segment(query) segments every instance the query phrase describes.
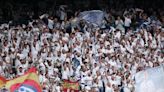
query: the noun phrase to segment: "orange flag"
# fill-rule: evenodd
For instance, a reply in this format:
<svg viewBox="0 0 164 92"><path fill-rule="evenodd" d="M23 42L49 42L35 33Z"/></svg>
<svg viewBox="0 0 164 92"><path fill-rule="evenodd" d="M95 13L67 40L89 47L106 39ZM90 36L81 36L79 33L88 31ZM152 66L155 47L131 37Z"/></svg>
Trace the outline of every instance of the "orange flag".
<svg viewBox="0 0 164 92"><path fill-rule="evenodd" d="M1 88L5 85L7 80L3 77L1 75L0 78L0 88Z"/></svg>

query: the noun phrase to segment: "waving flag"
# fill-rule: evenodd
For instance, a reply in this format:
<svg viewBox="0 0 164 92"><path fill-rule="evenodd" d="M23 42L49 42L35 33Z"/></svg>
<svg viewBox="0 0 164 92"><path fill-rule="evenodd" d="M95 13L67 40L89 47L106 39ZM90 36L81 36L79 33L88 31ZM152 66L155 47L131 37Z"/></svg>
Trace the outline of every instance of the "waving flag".
<svg viewBox="0 0 164 92"><path fill-rule="evenodd" d="M6 82L6 79L4 77L0 76L0 88L4 86Z"/></svg>
<svg viewBox="0 0 164 92"><path fill-rule="evenodd" d="M32 67L34 68L29 69L28 72L27 72L23 75L19 77L9 81L7 81L5 87L11 91L9 92L42 92L38 77L38 75L36 73L36 68Z"/></svg>
<svg viewBox="0 0 164 92"><path fill-rule="evenodd" d="M157 67L146 69L145 71L141 71L136 74L135 77L136 84L135 85L135 92L164 92L164 79L163 81L164 77L164 65L162 65Z"/></svg>
<svg viewBox="0 0 164 92"><path fill-rule="evenodd" d="M79 92L79 83L77 82L72 82L68 80L64 80L62 86L63 86L63 90L64 92L68 92L68 90L75 92Z"/></svg>
<svg viewBox="0 0 164 92"><path fill-rule="evenodd" d="M100 26L101 25L104 18L104 12L99 10L93 10L89 11L85 11L80 13L79 17L80 19L84 19L86 21L93 24L93 25Z"/></svg>
<svg viewBox="0 0 164 92"><path fill-rule="evenodd" d="M74 68L76 68L80 65L80 61L76 58L73 58L72 61Z"/></svg>

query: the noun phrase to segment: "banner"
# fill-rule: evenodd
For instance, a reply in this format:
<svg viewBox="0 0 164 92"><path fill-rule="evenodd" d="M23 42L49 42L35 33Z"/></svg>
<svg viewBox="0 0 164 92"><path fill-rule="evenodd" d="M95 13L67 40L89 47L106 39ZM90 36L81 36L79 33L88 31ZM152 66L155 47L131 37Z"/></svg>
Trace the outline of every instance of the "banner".
<svg viewBox="0 0 164 92"><path fill-rule="evenodd" d="M0 76L0 88L1 88L5 85L6 81L7 81L4 77Z"/></svg>
<svg viewBox="0 0 164 92"><path fill-rule="evenodd" d="M144 71L138 72L135 76L135 83L136 81L135 88L135 92L164 92L164 69L163 65L161 66L160 66L153 68L148 69Z"/></svg>
<svg viewBox="0 0 164 92"><path fill-rule="evenodd" d="M29 69L28 72L27 72L23 75L19 77L12 80L7 81L5 85L6 88L10 90L10 92L42 92L38 77L38 75L36 73L36 68L32 67L34 68Z"/></svg>
<svg viewBox="0 0 164 92"><path fill-rule="evenodd" d="M89 11L85 11L80 13L79 15L79 19L82 19L90 23L91 23L96 26L101 26L102 22L104 18L104 12L99 10L93 10Z"/></svg>
<svg viewBox="0 0 164 92"><path fill-rule="evenodd" d="M69 89L69 92L79 92L79 83L77 82L72 82L68 80L64 80L62 85L64 92L67 92Z"/></svg>

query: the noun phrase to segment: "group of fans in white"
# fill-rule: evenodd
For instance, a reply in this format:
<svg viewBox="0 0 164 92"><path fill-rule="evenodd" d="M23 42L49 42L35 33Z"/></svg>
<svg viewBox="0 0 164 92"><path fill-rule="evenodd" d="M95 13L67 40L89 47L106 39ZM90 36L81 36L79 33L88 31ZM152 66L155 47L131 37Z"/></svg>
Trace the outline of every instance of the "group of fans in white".
<svg viewBox="0 0 164 92"><path fill-rule="evenodd" d="M147 16L142 9L133 9L133 12L127 10L120 16L115 17L112 13L107 13L103 21L103 25L95 28L93 25L82 20L79 22L75 22L78 16L71 17L69 20L67 17L67 13L61 10L59 18L51 17L50 16L46 18L48 20L48 24L45 24L43 18L31 21L28 25L9 26L9 24L2 24L0 31L0 75L10 79L23 75L25 71L29 69L31 66L35 66L38 70L39 79L43 89L43 92L62 92L62 80L78 81L80 86L80 92L134 92L135 88L135 74L139 71L152 67L158 66L164 62L164 17L161 16L159 19L156 15ZM137 27L133 27L133 22L138 23ZM133 20L139 16L140 21Z"/></svg>

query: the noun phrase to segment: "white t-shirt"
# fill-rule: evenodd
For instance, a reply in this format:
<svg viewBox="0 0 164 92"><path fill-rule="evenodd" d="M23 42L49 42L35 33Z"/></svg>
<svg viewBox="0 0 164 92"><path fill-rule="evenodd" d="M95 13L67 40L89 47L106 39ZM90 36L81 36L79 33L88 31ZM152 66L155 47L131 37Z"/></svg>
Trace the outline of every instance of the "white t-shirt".
<svg viewBox="0 0 164 92"><path fill-rule="evenodd" d="M93 78L90 76L86 76L85 78L85 82L87 85L88 86L92 86Z"/></svg>
<svg viewBox="0 0 164 92"><path fill-rule="evenodd" d="M51 29L53 29L54 24L53 20L49 19L48 20L48 27Z"/></svg>
<svg viewBox="0 0 164 92"><path fill-rule="evenodd" d="M124 88L124 92L131 92L129 88L125 87Z"/></svg>
<svg viewBox="0 0 164 92"><path fill-rule="evenodd" d="M48 66L48 75L51 76L53 75L53 67L52 66Z"/></svg>
<svg viewBox="0 0 164 92"><path fill-rule="evenodd" d="M99 87L103 87L103 84L101 76L98 76L98 85Z"/></svg>
<svg viewBox="0 0 164 92"><path fill-rule="evenodd" d="M69 70L65 69L67 70L63 70L62 75L62 79L63 79L67 80L69 76Z"/></svg>
<svg viewBox="0 0 164 92"><path fill-rule="evenodd" d="M39 75L39 80L42 85L44 82L46 82L46 79L44 75Z"/></svg>
<svg viewBox="0 0 164 92"><path fill-rule="evenodd" d="M129 27L130 27L131 21L131 19L126 17L125 16L124 26Z"/></svg>
<svg viewBox="0 0 164 92"><path fill-rule="evenodd" d="M112 88L107 86L105 88L105 92L114 92Z"/></svg>
<svg viewBox="0 0 164 92"><path fill-rule="evenodd" d="M20 76L24 74L24 70L22 68L22 71L20 71L19 68L17 72L18 76Z"/></svg>
<svg viewBox="0 0 164 92"><path fill-rule="evenodd" d="M60 90L60 86L54 85L53 88L52 92L62 92Z"/></svg>

